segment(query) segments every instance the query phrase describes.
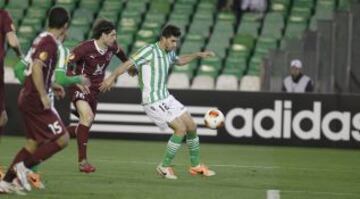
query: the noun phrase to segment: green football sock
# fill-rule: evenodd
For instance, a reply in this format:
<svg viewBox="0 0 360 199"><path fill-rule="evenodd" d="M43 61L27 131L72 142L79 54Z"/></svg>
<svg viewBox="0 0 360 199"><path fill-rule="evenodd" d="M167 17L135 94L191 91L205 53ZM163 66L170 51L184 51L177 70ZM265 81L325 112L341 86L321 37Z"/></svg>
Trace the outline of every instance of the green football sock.
<svg viewBox="0 0 360 199"><path fill-rule="evenodd" d="M188 132L186 136L186 142L188 146L190 158L191 166L194 167L200 164L200 149L199 138L196 132Z"/></svg>
<svg viewBox="0 0 360 199"><path fill-rule="evenodd" d="M34 165L36 166L31 167L31 170L36 173L37 173L39 169L39 165Z"/></svg>
<svg viewBox="0 0 360 199"><path fill-rule="evenodd" d="M174 134L170 137L170 138L168 142L164 158L163 157L162 165L163 167L167 167L170 166L171 162L175 156L176 154L176 153L181 146L182 140L183 140L183 136L178 136Z"/></svg>

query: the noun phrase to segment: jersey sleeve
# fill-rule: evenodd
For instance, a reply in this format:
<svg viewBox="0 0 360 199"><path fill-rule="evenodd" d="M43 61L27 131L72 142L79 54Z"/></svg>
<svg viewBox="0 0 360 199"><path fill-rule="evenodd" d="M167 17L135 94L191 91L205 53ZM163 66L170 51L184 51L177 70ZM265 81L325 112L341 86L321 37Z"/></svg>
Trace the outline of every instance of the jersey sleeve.
<svg viewBox="0 0 360 199"><path fill-rule="evenodd" d="M84 50L83 45L78 45L80 46L75 47L71 52L67 58L67 65L71 65L75 64L80 60L81 60L83 56L86 52L84 52Z"/></svg>
<svg viewBox="0 0 360 199"><path fill-rule="evenodd" d="M137 69L142 65L147 63L151 62L151 61L153 57L152 48L151 46L147 46L143 48L142 48L132 55L131 55L130 59L133 63Z"/></svg>
<svg viewBox="0 0 360 199"><path fill-rule="evenodd" d="M55 45L49 42L43 41L42 42L41 41L37 47L36 47L34 52L32 56L32 60L38 59L44 63L49 60L50 56L50 54L55 53L53 52L57 50L56 46L53 46Z"/></svg>
<svg viewBox="0 0 360 199"><path fill-rule="evenodd" d="M114 47L115 51L114 53L122 62L126 62L128 59L128 58L123 49L117 44L115 44L115 49Z"/></svg>
<svg viewBox="0 0 360 199"><path fill-rule="evenodd" d="M2 15L3 19L3 33L6 34L9 32L14 31L15 31L15 27L14 27L12 19L9 13L8 12L4 12L3 17Z"/></svg>

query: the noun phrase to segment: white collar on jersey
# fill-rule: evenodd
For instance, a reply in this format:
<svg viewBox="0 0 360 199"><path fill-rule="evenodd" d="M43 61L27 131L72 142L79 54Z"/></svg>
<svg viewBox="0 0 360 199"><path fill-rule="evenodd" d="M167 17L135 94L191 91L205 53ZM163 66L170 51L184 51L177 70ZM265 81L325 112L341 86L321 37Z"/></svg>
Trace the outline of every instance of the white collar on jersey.
<svg viewBox="0 0 360 199"><path fill-rule="evenodd" d="M107 49L101 49L97 44L95 40L93 40L95 47L99 54L104 55L107 51L109 49L105 48Z"/></svg>

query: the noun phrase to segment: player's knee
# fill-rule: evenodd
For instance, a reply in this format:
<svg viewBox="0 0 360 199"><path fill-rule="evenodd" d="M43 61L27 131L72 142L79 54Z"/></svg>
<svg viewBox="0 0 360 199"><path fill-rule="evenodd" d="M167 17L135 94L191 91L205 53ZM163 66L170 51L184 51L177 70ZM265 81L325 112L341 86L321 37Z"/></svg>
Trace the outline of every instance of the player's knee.
<svg viewBox="0 0 360 199"><path fill-rule="evenodd" d="M27 139L25 144L24 148L31 153L34 153L36 150L38 146L38 144L35 140L29 139Z"/></svg>
<svg viewBox="0 0 360 199"><path fill-rule="evenodd" d="M179 125L176 129L175 127L175 134L177 135L181 135L182 136L186 134L186 126L182 125L180 127Z"/></svg>
<svg viewBox="0 0 360 199"><path fill-rule="evenodd" d="M187 126L187 130L188 132L192 132L196 131L197 127L196 123L193 121L189 122L189 124Z"/></svg>
<svg viewBox="0 0 360 199"><path fill-rule="evenodd" d="M88 125L89 125L93 122L94 118L94 114L92 112L88 112L86 113L81 116L80 117L81 123Z"/></svg>
<svg viewBox="0 0 360 199"><path fill-rule="evenodd" d="M67 132L65 133L60 137L58 138L57 143L61 148L64 148L68 145L70 138L69 134Z"/></svg>

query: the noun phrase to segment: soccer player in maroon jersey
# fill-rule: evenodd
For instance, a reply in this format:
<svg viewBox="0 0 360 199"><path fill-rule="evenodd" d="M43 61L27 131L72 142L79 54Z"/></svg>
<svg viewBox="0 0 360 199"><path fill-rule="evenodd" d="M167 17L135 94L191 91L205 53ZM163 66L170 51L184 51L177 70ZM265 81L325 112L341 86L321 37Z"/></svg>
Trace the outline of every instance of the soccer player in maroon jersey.
<svg viewBox="0 0 360 199"><path fill-rule="evenodd" d="M123 50L118 45L116 42L116 30L114 25L112 22L105 20L98 20L93 29L93 39L85 41L74 48L69 57L68 70L67 75L84 75L90 79L91 85L90 87L78 85L70 87L70 95L72 102L76 108L76 113L79 117L79 122L77 127L69 126L68 131L72 134L76 134L78 146L78 154L79 168L80 172L90 173L95 172L96 168L89 163L87 159L87 144L89 135L89 131L95 116L97 105L97 97L99 93L99 87L104 78L106 69L110 62L111 58L115 55L123 62L127 61L128 59Z"/></svg>
<svg viewBox="0 0 360 199"><path fill-rule="evenodd" d="M69 16L66 10L60 7L55 7L50 10L48 20L48 30L41 33L33 42L32 47L32 52L29 73L25 81L24 86L20 92L18 100L18 104L26 129L26 136L27 140L25 145L16 155L4 178L0 183L0 193L20 192L11 183L16 176L25 190L30 191L31 187L26 176L32 172L29 168L36 165L50 157L64 148L67 144L69 140L69 136L67 130L54 107L51 105L51 101L48 95L49 89L52 88L57 96L64 97L64 92L63 87L52 83L51 79L56 65L59 38L66 34L69 20Z"/></svg>
<svg viewBox="0 0 360 199"><path fill-rule="evenodd" d="M12 19L8 12L4 10L0 9L0 135L1 137L3 131L3 127L6 125L8 118L7 119L7 114L5 108L5 100L4 69L4 65L5 50L4 48L6 39L9 44L14 50L16 52L17 56L21 57L21 52L19 42L17 37L15 33L15 27L13 24ZM2 179L3 175L3 173L0 165L0 179Z"/></svg>

